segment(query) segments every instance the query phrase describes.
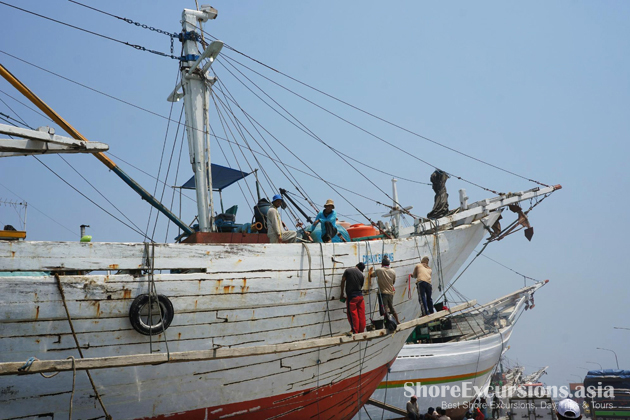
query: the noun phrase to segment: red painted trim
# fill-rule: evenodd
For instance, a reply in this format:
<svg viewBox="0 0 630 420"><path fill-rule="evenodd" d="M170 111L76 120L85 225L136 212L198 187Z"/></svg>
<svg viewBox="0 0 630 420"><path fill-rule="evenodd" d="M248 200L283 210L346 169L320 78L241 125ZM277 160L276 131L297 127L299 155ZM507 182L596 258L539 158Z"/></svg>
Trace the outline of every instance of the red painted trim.
<svg viewBox="0 0 630 420"><path fill-rule="evenodd" d="M203 420L218 419L227 415L230 420L260 420L274 418L285 420L293 419L300 420L312 418L329 419L351 419L368 400L385 375L393 361L372 371L362 373L361 378L357 376L332 384L316 388L254 400L193 410L181 413L176 413L158 416L150 419ZM357 389L360 383L360 406L358 400Z"/></svg>
<svg viewBox="0 0 630 420"><path fill-rule="evenodd" d="M267 234L251 233L241 233L219 232L195 232L182 242L187 243L270 243Z"/></svg>

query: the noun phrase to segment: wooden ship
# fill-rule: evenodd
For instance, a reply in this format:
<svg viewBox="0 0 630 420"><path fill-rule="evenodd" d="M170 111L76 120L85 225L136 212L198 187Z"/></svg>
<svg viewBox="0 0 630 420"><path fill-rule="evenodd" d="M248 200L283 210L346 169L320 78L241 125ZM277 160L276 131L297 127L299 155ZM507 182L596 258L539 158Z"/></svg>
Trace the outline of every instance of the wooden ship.
<svg viewBox="0 0 630 420"><path fill-rule="evenodd" d="M373 267L387 254L404 288L409 274L424 255L430 256L433 268L440 268L435 283L445 288L506 207L528 200L540 200L561 187L541 187L469 204L463 193L459 210L433 220L419 218L406 229L396 222L405 209L394 202L391 228L378 226L373 237L348 242L271 244L264 233L218 231L214 215L207 132L209 93L214 82L208 71L224 45L218 40L199 50L198 23L216 17L216 10L204 7L200 10L185 9L182 15L182 38L181 82L167 99L185 101L186 130L196 185L199 228L187 225L103 154L108 145L89 141L1 65L0 73L71 137L59 136L49 129L31 130L2 125L0 132L12 138L0 141L0 156L63 153L91 153L185 233L178 243L130 243L0 240L0 415L3 419L52 418L68 415L78 418L151 419L258 419L353 418L379 385L415 327L471 307L474 301L421 318L415 288L410 295L397 295L394 302L401 322L395 331L378 329L350 335L345 305L338 300L342 272L362 261ZM368 318L374 318L377 284L367 281L364 290Z"/></svg>

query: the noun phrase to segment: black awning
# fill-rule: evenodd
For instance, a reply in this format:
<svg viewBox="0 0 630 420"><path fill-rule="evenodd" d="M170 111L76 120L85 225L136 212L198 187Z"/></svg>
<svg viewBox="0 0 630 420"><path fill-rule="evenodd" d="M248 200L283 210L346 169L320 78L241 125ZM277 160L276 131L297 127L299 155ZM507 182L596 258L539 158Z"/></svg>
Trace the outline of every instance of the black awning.
<svg viewBox="0 0 630 420"><path fill-rule="evenodd" d="M227 187L251 174L247 173L241 171L215 164L211 164L211 173L212 177L213 191L221 191ZM180 187L184 189L195 189L195 176L193 175L187 182Z"/></svg>

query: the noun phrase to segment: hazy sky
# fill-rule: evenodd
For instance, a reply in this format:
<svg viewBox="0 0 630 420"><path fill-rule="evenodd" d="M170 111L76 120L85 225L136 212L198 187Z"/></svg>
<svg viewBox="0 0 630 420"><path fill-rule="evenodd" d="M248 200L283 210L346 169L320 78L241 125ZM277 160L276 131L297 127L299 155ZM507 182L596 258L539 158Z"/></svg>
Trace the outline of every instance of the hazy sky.
<svg viewBox="0 0 630 420"><path fill-rule="evenodd" d="M237 50L314 87L433 140L523 176L564 187L530 213L535 235L531 244L519 233L488 247L485 254L519 272L551 283L536 293L536 307L522 316L511 340L508 357L526 366L528 372L549 364L548 385L561 385L583 376L597 362L608 368L616 367L613 354L595 347L615 349L622 368L630 368L630 329L630 317L628 268L624 266L630 233L626 222L611 217L629 208L627 164L630 127L630 3L626 1L434 2L214 1L220 15L204 28ZM0 50L162 116L169 115L170 105L165 99L174 86L178 62L88 34L0 5ZM107 142L116 162L151 192L156 182L119 159L157 176L167 127L166 120L90 91L0 53L0 61L90 140ZM88 224L95 241L140 241L141 237L85 200L32 157L0 160L0 199L16 200L13 191L28 201L28 240L78 240L79 224ZM389 194L392 177L368 169L368 165L405 178L428 183L432 168L315 107L240 66L242 72L327 143L360 161L356 168ZM536 184L482 164L373 119L277 74L226 48L225 54L433 165L492 190L507 192L529 189ZM307 164L329 181L387 204L389 199L325 147L281 119L227 71L229 61L221 58L213 67L238 104L305 162L300 162L269 136L270 144L283 162L308 172ZM63 0L11 1L15 5L133 44L171 54L169 38ZM147 225L150 207L94 158L87 155L65 155L66 160L144 231ZM460 292L483 303L522 287L523 278L480 256L456 284ZM171 32L178 32L182 7L195 8L194 1L99 1L89 5ZM0 80L0 111L35 127L52 124L5 94L26 102L8 83ZM318 204L334 198L338 212L362 220L344 198L317 180L294 171L296 179ZM400 201L422 215L431 210L433 194L429 186L400 180ZM86 195L119 216L115 210L57 155L39 158ZM255 185L251 179L223 192L226 205L239 204L239 221L249 221ZM458 189L465 188L472 202L493 194L454 178L447 183L452 208L458 206ZM266 158L257 163L247 154L250 166L266 170L276 186L296 190ZM344 196L375 220L388 209L350 193ZM173 148L177 126L172 122L166 140L162 180L172 151L179 157L179 143ZM237 166L228 144L222 143L228 162L212 139L213 162ZM177 182L181 184L192 175L185 145ZM0 205L0 224L19 224L12 208ZM184 199L181 216L188 223L196 214L193 201ZM154 239L165 241L167 224L160 218ZM175 184L176 158L170 170L168 185ZM174 105L171 118L178 121L182 103ZM224 136L219 120L212 118L217 135ZM249 172L248 165L235 147L240 166ZM172 191L168 187L163 200L170 206ZM167 239L175 236L172 224Z"/></svg>

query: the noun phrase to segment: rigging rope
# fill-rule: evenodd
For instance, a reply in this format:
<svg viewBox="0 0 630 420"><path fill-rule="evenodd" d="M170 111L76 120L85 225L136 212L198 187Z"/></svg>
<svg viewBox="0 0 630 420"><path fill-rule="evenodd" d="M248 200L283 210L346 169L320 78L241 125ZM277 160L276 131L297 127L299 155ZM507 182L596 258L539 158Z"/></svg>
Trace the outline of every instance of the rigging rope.
<svg viewBox="0 0 630 420"><path fill-rule="evenodd" d="M369 131L331 111L300 95L262 75L249 67L226 55L222 56L236 62L242 66L264 78L295 95L316 107L324 111L374 138L427 165L437 170L441 170L451 176L489 192L499 195L497 191L484 187L474 182L444 170L430 163L385 139Z"/></svg>
<svg viewBox="0 0 630 420"><path fill-rule="evenodd" d="M69 186L78 193L100 209L113 218L129 228L142 236L146 239L153 241L153 239L146 236L146 234L141 231L136 229L122 220L120 219L88 197L67 181L48 166L35 156L32 157L34 158L51 172L67 185Z"/></svg>
<svg viewBox="0 0 630 420"><path fill-rule="evenodd" d="M21 121L22 124L31 129L34 129L26 123L17 112L12 109L4 100L0 98L0 102L1 102L11 111L20 119L18 120L17 120L8 115L1 113L0 114L12 120L19 122Z"/></svg>
<svg viewBox="0 0 630 420"><path fill-rule="evenodd" d="M174 185L177 186L178 182L178 177L183 149L185 131L183 131L180 142L180 147L175 176ZM173 211L173 207L176 194L174 187L172 190L171 203L169 209L171 211ZM183 189L179 188L180 200L180 211L178 216L181 221L181 202L182 190ZM166 227L165 242L169 241L168 240L168 235L170 226L170 222ZM179 231L178 236L182 233ZM166 186L166 183L163 184Z"/></svg>
<svg viewBox="0 0 630 420"><path fill-rule="evenodd" d="M547 187L548 185L513 172L490 163L445 145L430 138L419 134L415 132L374 114L350 103L325 92L297 79L262 62L236 49L228 44L224 43L224 47L242 56L295 82L321 94L358 111L417 137L425 140L451 151L491 167L528 181ZM202 32L216 40L217 38L205 31ZM248 67L239 62L243 67ZM233 61L237 62L235 59L231 58ZM276 83L280 87L284 87ZM262 75L260 77L266 77Z"/></svg>
<svg viewBox="0 0 630 420"><path fill-rule="evenodd" d="M350 167L363 177L377 189L394 202L393 198L347 160L351 160L364 165L363 163L341 152L329 145L318 136L316 135L281 105L271 97L253 81L232 65L238 72L263 93L284 111L300 124L302 128L281 113L262 98L251 89L237 77L220 61L218 61L230 74L255 96L280 116L310 137L318 141L332 151ZM399 207L403 208L402 204L395 202Z"/></svg>
<svg viewBox="0 0 630 420"><path fill-rule="evenodd" d="M239 146L239 150L241 153L250 170L250 174L254 169L250 164L240 146L236 140L236 137L227 123L227 120L223 114L217 102L216 95L212 94L211 96L214 103L219 120L220 123L225 136L228 137L228 132L226 131L226 127L230 135ZM239 171L244 172L242 169L235 152L230 143L230 149L232 152L235 161L238 167ZM254 195L248 183L245 184L252 198L253 204L256 204L257 200Z"/></svg>
<svg viewBox="0 0 630 420"><path fill-rule="evenodd" d="M58 273L54 273L54 278L55 276L57 286L61 296L63 304L76 347L82 360L84 356L76 334L66 301L65 294L62 285L60 277ZM107 420L111 420L112 418L107 411L91 375L90 371L87 369L85 370L96 397L99 402ZM73 393L71 397L70 408L70 417L72 413L72 397L74 393L74 380L76 373L74 357L72 357L73 377Z"/></svg>
<svg viewBox="0 0 630 420"><path fill-rule="evenodd" d="M157 303L159 318L163 328L161 334L164 334L164 340L167 353L167 360L162 363L168 363L170 360L170 352L166 332L166 328L164 324L164 315L162 311L162 306L160 302L155 283L154 275L155 259L155 242L149 243L145 242L144 247L146 258L146 262L145 266L147 270L148 284L148 292L149 298L148 303L149 315L147 324L149 328L150 348L150 353L153 354L153 342L152 338L153 332L153 319L152 310L153 302Z"/></svg>
<svg viewBox="0 0 630 420"><path fill-rule="evenodd" d="M322 280L324 284L325 291L326 309L330 333L331 338L333 336L332 327L330 316L329 302L329 298L326 281L324 254L323 244L320 241L320 251L322 267ZM332 291L332 284L331 286L331 293Z"/></svg>
<svg viewBox="0 0 630 420"><path fill-rule="evenodd" d="M112 202L98 189L84 177L82 173L72 166L62 155L58 155L64 162L84 180L89 185L102 197L115 209L128 221L138 230L142 229L134 223L129 217Z"/></svg>
<svg viewBox="0 0 630 420"><path fill-rule="evenodd" d="M158 167L158 171L154 188L153 195L155 198L157 191L159 178L161 173L166 146L170 127L170 121L174 106L174 102L171 102L168 119L163 142L163 145L160 157L160 161ZM146 233L148 233L154 207L150 206L149 216L147 220ZM154 237L157 224L159 218L160 212L156 212L156 216L153 231L151 236ZM174 148L176 143L180 127L178 123L172 147ZM179 69L176 74L175 85L179 82L180 75ZM180 112L179 121L181 122L184 110L183 105ZM172 161L172 153L169 162L168 168L170 171L170 164ZM165 179L165 186L168 179L168 170ZM164 186L162 191L161 203L164 193Z"/></svg>
<svg viewBox="0 0 630 420"><path fill-rule="evenodd" d="M223 94L226 99L226 103L235 119L240 125L264 152L266 156L272 160L277 168L302 195L306 198L309 203L313 206L312 200L301 192L303 189L299 182L288 169L286 171L282 170L276 161L271 158L266 148L261 145L258 141L235 115L229 103L231 100L241 110L254 129L276 157L278 162L283 165L286 170L287 166L280 158L253 122L251 117L240 107L231 93L223 83L218 79L219 85L217 91ZM257 162L259 161L255 156L254 152L249 145L244 135L242 133L242 137ZM271 185L273 185L267 173L259 163L265 177ZM275 185L273 190L276 190ZM287 173L292 176L289 177Z"/></svg>
<svg viewBox="0 0 630 420"><path fill-rule="evenodd" d="M68 231L74 235L76 234L74 231L67 227L62 224L51 217L50 216L33 205L31 201L28 201L28 204L29 208L32 208L55 223ZM28 200L26 200L1 183L0 182L0 186L1 186L17 197L26 202Z"/></svg>

